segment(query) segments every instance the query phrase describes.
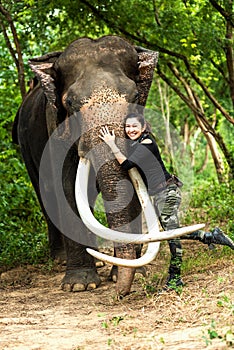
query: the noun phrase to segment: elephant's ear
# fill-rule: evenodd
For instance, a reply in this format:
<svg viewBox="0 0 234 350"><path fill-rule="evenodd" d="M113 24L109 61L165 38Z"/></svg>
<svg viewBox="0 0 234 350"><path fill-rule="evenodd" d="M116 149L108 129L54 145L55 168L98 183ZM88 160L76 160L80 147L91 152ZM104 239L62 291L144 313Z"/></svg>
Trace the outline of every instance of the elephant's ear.
<svg viewBox="0 0 234 350"><path fill-rule="evenodd" d="M143 106L145 106L148 95L151 85L153 77L154 69L156 67L159 53L154 51L148 50L137 46L135 48L138 54L139 70L139 79L137 83L137 87L139 94L139 101L138 103Z"/></svg>
<svg viewBox="0 0 234 350"><path fill-rule="evenodd" d="M48 102L46 108L46 115L47 125L49 136L53 133L57 126L58 116L58 109L56 105L56 89L53 76L54 72L53 66L55 62L62 52L55 52L39 57L33 58L29 61L29 65L33 72L34 72L42 87Z"/></svg>

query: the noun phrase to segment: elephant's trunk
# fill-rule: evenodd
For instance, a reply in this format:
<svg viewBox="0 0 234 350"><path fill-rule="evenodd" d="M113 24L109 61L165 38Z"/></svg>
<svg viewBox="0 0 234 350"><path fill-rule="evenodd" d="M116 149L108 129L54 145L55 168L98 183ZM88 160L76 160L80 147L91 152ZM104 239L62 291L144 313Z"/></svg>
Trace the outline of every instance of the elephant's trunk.
<svg viewBox="0 0 234 350"><path fill-rule="evenodd" d="M97 174L98 183L101 190L108 222L110 228L116 230L127 232L139 232L139 228L141 227L140 220L140 206L133 190L132 184L129 181L126 176L127 174L121 170L121 168L115 159L104 164L99 170ZM123 296L129 293L134 276L135 270L134 268L118 267L118 278L116 286L116 293ZM115 254L117 258L122 258L131 260L136 258L135 246L133 243L129 244L123 243L115 243ZM94 158L91 163L95 163Z"/></svg>
<svg viewBox="0 0 234 350"><path fill-rule="evenodd" d="M125 296L130 293L131 286L134 278L135 273L135 269L133 268L122 267L118 266L118 277L116 285L116 292L117 296ZM125 245L115 246L115 253L118 258L124 259L128 259L130 260L135 259L136 255L135 245L131 244L127 244Z"/></svg>
<svg viewBox="0 0 234 350"><path fill-rule="evenodd" d="M140 222L140 216L139 215L141 210L131 184L128 179L126 173L122 171L117 161L112 159L103 164L99 169L96 169L97 173L97 178L99 187L102 193L108 224L111 229L127 232L139 232ZM134 278L135 268L118 267L118 278L116 286L116 294L124 296L130 292L131 285ZM115 243L115 254L117 258L123 258L132 260L136 258L135 247L133 243L126 244L119 243ZM96 160L101 155L94 151L91 157L92 163L95 168L97 164Z"/></svg>

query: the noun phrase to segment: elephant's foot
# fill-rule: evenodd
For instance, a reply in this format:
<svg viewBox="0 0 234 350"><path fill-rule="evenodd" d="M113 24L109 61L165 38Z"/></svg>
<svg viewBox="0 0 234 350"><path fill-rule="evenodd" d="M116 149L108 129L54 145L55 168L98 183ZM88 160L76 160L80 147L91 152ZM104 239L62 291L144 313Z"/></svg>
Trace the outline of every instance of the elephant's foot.
<svg viewBox="0 0 234 350"><path fill-rule="evenodd" d="M95 269L91 268L79 268L81 269L73 270L68 270L62 281L62 285L61 286L62 290L70 292L82 292L82 291L95 289L99 286L101 282L100 278Z"/></svg>

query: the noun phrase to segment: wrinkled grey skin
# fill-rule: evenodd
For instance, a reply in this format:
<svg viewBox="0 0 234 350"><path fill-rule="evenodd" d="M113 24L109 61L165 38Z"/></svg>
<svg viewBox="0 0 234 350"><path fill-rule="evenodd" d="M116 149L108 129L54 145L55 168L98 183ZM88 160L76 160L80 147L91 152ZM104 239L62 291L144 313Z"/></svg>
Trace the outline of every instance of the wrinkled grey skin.
<svg viewBox="0 0 234 350"><path fill-rule="evenodd" d="M20 108L16 117L13 129L13 140L19 143L22 155L48 225L48 231L51 254L52 258L61 257L65 248L67 264L66 273L62 283L62 289L70 291L80 291L96 288L100 283L100 279L97 273L94 259L86 251L87 246L96 247L95 237L87 229L80 220L74 221L69 211L70 207L78 216L74 194L74 187L76 172L80 156L88 156L92 163L92 173L90 177L89 194L90 205L94 203L98 191L101 191L104 199L111 202L106 204L107 217L110 228L122 227L125 231L138 233L140 225L139 218L140 208L137 196L133 196L129 183L122 184L116 193L116 185L120 180L128 179L128 174L123 171L98 136L101 125L108 124L115 132L122 151L126 151L122 121L130 104L144 106L152 79L153 67L148 70L144 67L140 70L139 65L141 48L136 48L121 38L113 36L107 36L96 40L85 38L78 39L69 45L64 52L51 53L31 60L30 65L35 74L34 85L28 93ZM69 210L61 201L56 191L57 173L53 167L53 162L59 159L61 153L51 149L46 168L40 171L41 181L39 186L39 172L41 158L50 135L59 143L58 149L67 149L61 179L65 195L69 206ZM125 295L129 293L134 274L134 269L119 268L118 272L117 293ZM135 258L136 250L133 245L115 246L116 256L128 258ZM74 129L85 136L71 142ZM53 219L49 218L46 208L51 203L53 210ZM100 106L108 102L108 113L104 114ZM70 122L75 115L77 123L75 128ZM116 100L122 103L121 108L116 110ZM62 126L59 132L52 134L58 125ZM66 226L70 233L66 236ZM63 233L60 227L64 227ZM117 209L122 205L121 210ZM56 224L60 222L62 226Z"/></svg>

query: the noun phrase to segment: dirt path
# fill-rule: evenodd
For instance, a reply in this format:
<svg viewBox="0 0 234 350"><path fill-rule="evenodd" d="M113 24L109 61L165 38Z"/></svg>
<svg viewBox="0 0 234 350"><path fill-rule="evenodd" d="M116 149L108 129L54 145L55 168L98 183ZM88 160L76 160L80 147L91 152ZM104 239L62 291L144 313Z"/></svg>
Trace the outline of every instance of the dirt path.
<svg viewBox="0 0 234 350"><path fill-rule="evenodd" d="M114 299L114 284L108 280L109 266L98 269L102 279L102 284L98 289L91 292L77 293L66 293L60 290L60 283L64 272L56 268L51 272L43 272L42 268L29 266L2 273L0 287L0 350L68 350L113 349L117 350L164 349L182 350L195 349L229 349L234 347L234 264L232 254L230 259L222 259L213 263L209 270L203 271L199 268L195 268L192 274L186 274L183 278L186 285L179 294L174 291L150 294L154 285L153 281L160 265L160 260L156 260L149 268L149 276L145 279L140 276L136 276L131 294L119 302Z"/></svg>

